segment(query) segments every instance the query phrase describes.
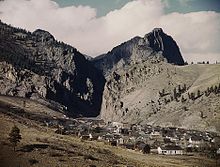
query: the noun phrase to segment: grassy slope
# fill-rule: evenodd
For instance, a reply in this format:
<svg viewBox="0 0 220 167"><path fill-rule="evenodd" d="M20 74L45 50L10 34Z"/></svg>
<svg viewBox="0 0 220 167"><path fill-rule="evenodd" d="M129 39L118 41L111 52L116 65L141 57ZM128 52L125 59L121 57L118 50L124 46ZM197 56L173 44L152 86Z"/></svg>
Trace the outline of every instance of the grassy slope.
<svg viewBox="0 0 220 167"><path fill-rule="evenodd" d="M84 167L93 165L106 167L109 166L129 166L151 167L155 166L167 167L174 166L172 167L189 166L205 166L210 167L214 165L214 161L203 157L191 156L181 156L181 157L150 155L144 155L138 152L130 151L121 148L117 148L106 145L102 143L85 141L81 141L77 138L70 136L64 136L55 134L53 129L48 129L44 127L36 128L33 121L29 120L29 124L23 124L22 117L14 115L13 118L0 112L0 124L1 122L0 135L1 148L0 155L0 167L9 166L15 167L19 166L19 165L23 167L27 166L31 166L29 160L33 159L39 161L32 166L44 166L48 167L55 166L63 166L61 167L69 166ZM11 148L8 143L7 138L11 128L15 123L21 130L22 140L18 147L16 152L13 152ZM0 111L4 110L4 108L0 108ZM34 108L30 111L34 112Z"/></svg>
<svg viewBox="0 0 220 167"><path fill-rule="evenodd" d="M193 92L197 95L198 88L202 93L209 87L220 84L220 64L211 65L197 65L179 66L175 66L168 64L161 64L161 66L164 70L158 75L153 76L142 83L132 92L131 93L122 95L122 99L116 100L124 102L124 108L128 108L130 110L121 121L128 122L141 122L144 124L149 124L165 126L176 126L193 129L213 131L220 132L220 96L212 94L208 97L203 96L194 101L190 100L184 103L174 101L165 105L159 106L158 103L152 103L151 101L157 102L159 98L158 92L164 88L167 92L172 91L176 86L186 84L188 88L187 92L183 94L186 97L188 97L187 93ZM204 120L200 116L202 111L206 117ZM183 107L187 107L188 111L186 113L183 109ZM160 110L154 113L155 108L160 108ZM115 116L115 120L123 118ZM141 113L137 116L136 113ZM169 96L165 97L169 99ZM106 112L108 114L108 108ZM135 73L134 77L137 75Z"/></svg>

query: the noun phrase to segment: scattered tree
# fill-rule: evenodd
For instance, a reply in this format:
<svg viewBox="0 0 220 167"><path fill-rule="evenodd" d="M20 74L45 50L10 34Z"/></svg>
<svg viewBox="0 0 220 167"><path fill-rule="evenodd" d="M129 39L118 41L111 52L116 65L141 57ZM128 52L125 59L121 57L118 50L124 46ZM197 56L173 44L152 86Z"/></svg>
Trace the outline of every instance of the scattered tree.
<svg viewBox="0 0 220 167"><path fill-rule="evenodd" d="M190 99L193 100L195 100L195 93L191 93L190 95Z"/></svg>
<svg viewBox="0 0 220 167"><path fill-rule="evenodd" d="M14 149L14 152L17 145L20 141L22 138L20 134L20 130L17 126L13 125L15 126L12 128L10 133L9 134L9 138L8 139L12 145Z"/></svg>
<svg viewBox="0 0 220 167"><path fill-rule="evenodd" d="M178 99L176 98L178 97L176 88L175 87L173 91L174 97L174 99Z"/></svg>
<svg viewBox="0 0 220 167"><path fill-rule="evenodd" d="M183 108L184 111L188 111L188 109L185 105Z"/></svg>
<svg viewBox="0 0 220 167"><path fill-rule="evenodd" d="M170 100L173 101L174 99L174 97L172 96L170 96Z"/></svg>
<svg viewBox="0 0 220 167"><path fill-rule="evenodd" d="M185 83L183 87L183 92L186 92L187 88Z"/></svg>
<svg viewBox="0 0 220 167"><path fill-rule="evenodd" d="M200 97L201 95L201 93L199 89L197 92L197 97Z"/></svg>
<svg viewBox="0 0 220 167"><path fill-rule="evenodd" d="M186 100L182 94L181 101L183 104Z"/></svg>
<svg viewBox="0 0 220 167"><path fill-rule="evenodd" d="M186 61L185 60L184 65L188 65L188 62Z"/></svg>
<svg viewBox="0 0 220 167"><path fill-rule="evenodd" d="M23 100L23 108L26 108L26 102L27 101Z"/></svg>
<svg viewBox="0 0 220 167"><path fill-rule="evenodd" d="M191 99L191 96L189 92L186 94L188 94L188 98Z"/></svg>
<svg viewBox="0 0 220 167"><path fill-rule="evenodd" d="M150 149L151 149L149 145L147 143L143 148L143 150L142 150L144 154L149 154L150 153Z"/></svg>

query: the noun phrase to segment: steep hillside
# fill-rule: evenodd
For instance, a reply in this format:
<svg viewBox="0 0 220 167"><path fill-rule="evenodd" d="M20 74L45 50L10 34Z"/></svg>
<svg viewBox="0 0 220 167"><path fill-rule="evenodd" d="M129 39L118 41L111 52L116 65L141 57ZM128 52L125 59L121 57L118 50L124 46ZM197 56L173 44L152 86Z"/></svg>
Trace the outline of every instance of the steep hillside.
<svg viewBox="0 0 220 167"><path fill-rule="evenodd" d="M157 28L143 37L136 37L114 48L109 52L96 58L92 59L88 56L83 55L71 46L57 41L49 32L39 29L31 33L21 29L15 28L0 22L0 90L2 95L6 95L29 98L37 101L44 105L55 108L60 111L75 117L80 116L94 117L99 116L107 121L120 121L130 123L150 124L164 126L172 126L220 132L220 78L219 74L220 68L220 64L212 65L199 65L177 66L185 64L179 49L175 41L161 29Z"/></svg>
<svg viewBox="0 0 220 167"><path fill-rule="evenodd" d="M133 65L147 59L152 56L160 56L162 60L163 59L169 63L172 63L178 65L183 65L184 61L182 57L178 46L171 36L165 34L161 28L155 28L153 31L147 34L142 38L140 37L136 37L114 48L109 52L106 54L99 56L92 60L92 61L96 67L102 70L105 75L109 74L113 71L122 68Z"/></svg>
<svg viewBox="0 0 220 167"><path fill-rule="evenodd" d="M114 73L108 76L104 91L102 108L101 113L101 117L108 121L119 121L131 123L150 124L164 126L173 126L194 129L215 131L220 132L220 78L219 73L220 69L220 65L198 65L176 66L166 63L155 57L152 57L145 61L133 65L126 69L114 71Z"/></svg>
<svg viewBox="0 0 220 167"><path fill-rule="evenodd" d="M101 104L103 88L105 83L105 80L101 72L95 68L93 66L83 55L74 48L61 42L56 41L54 37L48 32L39 29L31 33L24 30L12 27L0 22L0 88L1 94L14 96L25 97L42 101L48 99L59 103L63 105L70 115L77 116L81 115L86 116L97 116L99 113Z"/></svg>

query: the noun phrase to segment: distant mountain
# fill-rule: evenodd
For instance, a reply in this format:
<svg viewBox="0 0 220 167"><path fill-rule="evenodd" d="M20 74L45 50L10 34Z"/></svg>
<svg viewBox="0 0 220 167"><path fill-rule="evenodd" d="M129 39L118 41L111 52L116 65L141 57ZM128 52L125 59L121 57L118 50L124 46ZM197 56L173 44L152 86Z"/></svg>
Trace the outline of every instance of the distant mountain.
<svg viewBox="0 0 220 167"><path fill-rule="evenodd" d="M165 34L161 28L155 28L153 31L147 34L142 38L140 37L136 37L114 48L109 52L106 54L101 55L92 60L92 61L96 67L102 70L105 75L108 74L117 69L124 68L128 65L134 64L148 59L150 57L155 56L160 57L169 63L171 63L177 65L184 65L184 61L182 57L178 46L171 36Z"/></svg>
<svg viewBox="0 0 220 167"><path fill-rule="evenodd" d="M32 98L38 100L52 100L61 104L62 104L69 114L76 116L95 116L99 115L101 104L103 88L105 83L105 80L101 72L94 67L81 53L71 46L55 40L55 39L49 32L39 29L31 33L19 28L15 28L1 22L0 23L0 65L1 69L0 78L0 88L1 94L8 95Z"/></svg>

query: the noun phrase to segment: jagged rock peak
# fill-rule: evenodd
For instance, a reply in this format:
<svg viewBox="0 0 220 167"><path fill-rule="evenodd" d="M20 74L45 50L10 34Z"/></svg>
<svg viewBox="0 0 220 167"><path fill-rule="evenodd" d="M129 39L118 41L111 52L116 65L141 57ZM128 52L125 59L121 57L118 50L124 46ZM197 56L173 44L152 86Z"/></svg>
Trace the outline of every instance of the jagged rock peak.
<svg viewBox="0 0 220 167"><path fill-rule="evenodd" d="M163 55L167 60L170 64L171 63L178 65L183 65L184 63L184 61L180 52L180 50L177 44L172 37L168 35L165 33L164 32L162 28L154 28L151 33L146 34L144 38L146 42L147 40L149 44L149 45L153 50L159 52L157 51L162 51Z"/></svg>
<svg viewBox="0 0 220 167"><path fill-rule="evenodd" d="M162 28L154 28L152 31L152 32L157 33L164 33Z"/></svg>
<svg viewBox="0 0 220 167"><path fill-rule="evenodd" d="M64 105L66 114L73 116L83 116L94 117L99 115L102 99L102 95L105 83L105 79L102 73L97 69L75 48L69 45L59 41L56 41L52 35L49 32L39 29L32 33L20 28L13 27L4 23L0 23L0 78L1 83L0 90L1 94L6 95L24 97L34 99L40 101L48 100Z"/></svg>
<svg viewBox="0 0 220 167"><path fill-rule="evenodd" d="M55 39L52 34L51 34L47 31L40 29L38 29L34 31L33 34L34 35L39 36L37 37L43 38L48 40L49 39L55 40Z"/></svg>
<svg viewBox="0 0 220 167"><path fill-rule="evenodd" d="M147 34L142 38L137 36L126 42L125 42L118 46L114 48L109 52L106 54L99 56L92 60L96 67L103 71L104 74L107 75L111 73L115 70L124 68L127 66L141 62L144 60L148 60L152 57L161 59L162 58L169 63L171 63L177 65L184 65L184 61L181 54L178 46L171 36L168 35L163 32L162 28L156 28L151 31L151 32Z"/></svg>

